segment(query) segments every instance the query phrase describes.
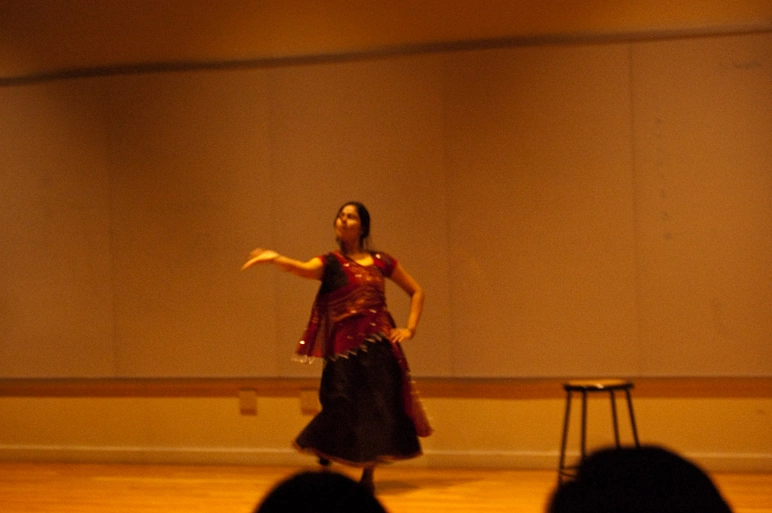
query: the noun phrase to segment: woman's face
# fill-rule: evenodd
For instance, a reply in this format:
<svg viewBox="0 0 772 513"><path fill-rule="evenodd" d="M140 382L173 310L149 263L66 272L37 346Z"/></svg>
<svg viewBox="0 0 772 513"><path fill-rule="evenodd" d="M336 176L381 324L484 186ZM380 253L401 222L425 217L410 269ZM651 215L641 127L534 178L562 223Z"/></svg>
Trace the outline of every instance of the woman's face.
<svg viewBox="0 0 772 513"><path fill-rule="evenodd" d="M362 234L362 229L360 217L356 206L352 205L345 205L340 211L335 221L335 231L336 239L345 243L355 242L360 242Z"/></svg>

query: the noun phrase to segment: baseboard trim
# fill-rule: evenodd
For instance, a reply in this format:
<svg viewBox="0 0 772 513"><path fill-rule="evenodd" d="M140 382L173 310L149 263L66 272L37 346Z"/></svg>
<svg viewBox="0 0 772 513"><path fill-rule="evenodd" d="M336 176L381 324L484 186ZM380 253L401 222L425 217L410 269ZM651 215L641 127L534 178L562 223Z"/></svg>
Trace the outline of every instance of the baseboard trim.
<svg viewBox="0 0 772 513"><path fill-rule="evenodd" d="M0 445L0 461L62 462L75 463L156 464L223 464L273 466L301 466L310 462L309 458L291 449L222 447L149 447L127 446L76 446L54 445Z"/></svg>

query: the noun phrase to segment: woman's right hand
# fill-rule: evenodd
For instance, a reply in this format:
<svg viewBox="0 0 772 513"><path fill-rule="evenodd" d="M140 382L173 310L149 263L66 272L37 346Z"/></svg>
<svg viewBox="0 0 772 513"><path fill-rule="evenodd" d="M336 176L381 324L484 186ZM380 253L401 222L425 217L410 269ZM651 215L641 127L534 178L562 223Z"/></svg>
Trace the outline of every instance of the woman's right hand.
<svg viewBox="0 0 772 513"><path fill-rule="evenodd" d="M243 265L241 269L244 270L254 265L259 263L270 262L276 259L279 255L278 253L272 250L265 249L261 248L257 248L250 252L250 257L247 262Z"/></svg>

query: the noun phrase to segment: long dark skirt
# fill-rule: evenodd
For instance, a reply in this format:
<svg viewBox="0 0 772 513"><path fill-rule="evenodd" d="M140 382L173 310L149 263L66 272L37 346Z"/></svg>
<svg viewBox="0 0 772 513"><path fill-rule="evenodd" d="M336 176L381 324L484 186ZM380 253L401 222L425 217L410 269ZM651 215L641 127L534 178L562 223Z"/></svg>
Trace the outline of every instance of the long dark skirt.
<svg viewBox="0 0 772 513"><path fill-rule="evenodd" d="M382 338L375 342L368 342L356 354L326 361L322 375L319 396L322 409L299 435L295 441L296 448L339 463L361 467L383 462L412 458L421 455L421 447L412 421L405 412L403 397L403 373L391 349L390 342Z"/></svg>

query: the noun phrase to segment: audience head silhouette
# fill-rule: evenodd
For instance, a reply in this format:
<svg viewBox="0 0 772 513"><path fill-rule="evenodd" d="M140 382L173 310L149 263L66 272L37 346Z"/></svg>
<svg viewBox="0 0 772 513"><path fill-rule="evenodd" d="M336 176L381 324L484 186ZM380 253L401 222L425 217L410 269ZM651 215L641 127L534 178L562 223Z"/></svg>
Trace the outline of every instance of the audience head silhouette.
<svg viewBox="0 0 772 513"><path fill-rule="evenodd" d="M306 471L294 475L282 481L273 488L257 506L253 513L386 513L386 511L374 495L359 483L344 475L335 472L325 471Z"/></svg>
<svg viewBox="0 0 772 513"><path fill-rule="evenodd" d="M548 509L548 513L731 513L730 508L708 475L697 466L671 451L655 446L646 446L639 448L611 448L598 450L585 458L580 464L574 478L559 485L552 497Z"/></svg>

